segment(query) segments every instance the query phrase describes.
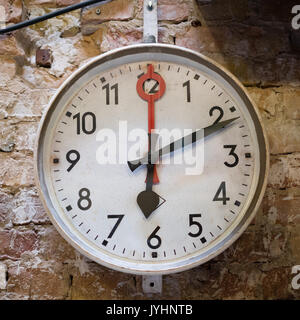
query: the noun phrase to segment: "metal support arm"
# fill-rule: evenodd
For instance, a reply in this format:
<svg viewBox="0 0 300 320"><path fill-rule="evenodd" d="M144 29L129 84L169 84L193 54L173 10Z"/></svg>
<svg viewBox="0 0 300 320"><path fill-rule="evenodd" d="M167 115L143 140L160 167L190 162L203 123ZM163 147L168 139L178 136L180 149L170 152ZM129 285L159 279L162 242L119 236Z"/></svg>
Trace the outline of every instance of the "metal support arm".
<svg viewBox="0 0 300 320"><path fill-rule="evenodd" d="M143 42L146 43L154 43L158 42L158 23L157 4L158 0L145 0L144 3L144 25Z"/></svg>

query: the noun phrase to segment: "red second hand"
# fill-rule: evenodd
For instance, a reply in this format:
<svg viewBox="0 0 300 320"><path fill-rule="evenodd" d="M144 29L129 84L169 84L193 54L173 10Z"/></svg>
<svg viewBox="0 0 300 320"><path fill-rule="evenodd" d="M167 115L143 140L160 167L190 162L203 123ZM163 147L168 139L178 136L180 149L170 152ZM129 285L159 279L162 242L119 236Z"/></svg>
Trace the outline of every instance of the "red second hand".
<svg viewBox="0 0 300 320"><path fill-rule="evenodd" d="M152 130L156 129L155 128L155 100L157 100L161 98L165 92L166 87L164 79L158 74L154 72L154 68L152 64L149 64L147 73L140 77L137 83L137 91L140 97L145 100L148 101L148 132L151 136ZM159 85L159 91L153 94L149 94L144 91L144 86L145 81L149 80L153 80L152 79L157 81ZM156 166L154 166L153 183L155 184L159 183L159 179L157 173ZM149 145L149 151L150 149L150 143Z"/></svg>

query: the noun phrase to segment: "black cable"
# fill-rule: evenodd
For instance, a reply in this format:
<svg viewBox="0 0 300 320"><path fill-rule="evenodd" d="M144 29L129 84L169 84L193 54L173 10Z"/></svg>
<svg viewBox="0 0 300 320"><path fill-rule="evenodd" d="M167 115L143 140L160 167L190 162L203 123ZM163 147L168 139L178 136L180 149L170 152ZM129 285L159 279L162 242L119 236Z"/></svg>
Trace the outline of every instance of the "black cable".
<svg viewBox="0 0 300 320"><path fill-rule="evenodd" d="M37 17L31 20L27 20L14 25L8 27L4 29L0 29L0 35L2 35L22 28L30 26L49 19L75 10L80 9L87 6L98 3L102 3L104 4L110 2L114 0L87 0L89 1L84 1L80 3L66 7L40 17Z"/></svg>

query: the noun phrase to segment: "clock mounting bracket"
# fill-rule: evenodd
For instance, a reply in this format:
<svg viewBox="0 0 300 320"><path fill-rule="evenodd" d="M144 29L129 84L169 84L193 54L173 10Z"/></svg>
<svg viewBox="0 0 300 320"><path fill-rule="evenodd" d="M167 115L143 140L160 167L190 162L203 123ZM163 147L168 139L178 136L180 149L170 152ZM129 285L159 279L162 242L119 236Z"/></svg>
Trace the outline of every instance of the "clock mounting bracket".
<svg viewBox="0 0 300 320"><path fill-rule="evenodd" d="M158 41L158 0L144 0L144 5L143 10L144 18L143 25L144 23L143 34L143 43L157 43ZM144 293L151 294L155 293L162 294L162 275L143 275L142 278L142 288Z"/></svg>
<svg viewBox="0 0 300 320"><path fill-rule="evenodd" d="M150 275L146 276L143 276L142 279L142 288L144 292L144 293L151 294L161 294L162 292L162 275Z"/></svg>
<svg viewBox="0 0 300 320"><path fill-rule="evenodd" d="M144 25L143 42L146 43L157 43L158 41L158 11L157 7L158 3L158 0L145 0L144 3Z"/></svg>

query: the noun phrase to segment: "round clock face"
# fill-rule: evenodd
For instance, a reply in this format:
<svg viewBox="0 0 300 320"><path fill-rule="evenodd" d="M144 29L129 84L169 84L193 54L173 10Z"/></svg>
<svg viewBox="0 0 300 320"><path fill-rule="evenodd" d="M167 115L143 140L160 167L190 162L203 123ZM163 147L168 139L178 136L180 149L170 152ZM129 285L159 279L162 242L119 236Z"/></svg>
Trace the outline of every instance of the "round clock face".
<svg viewBox="0 0 300 320"><path fill-rule="evenodd" d="M234 78L207 58L188 50L166 45L139 45L117 50L94 59L67 80L53 99L42 121L36 152L36 168L40 193L52 221L66 240L88 257L101 264L121 271L141 274L177 272L196 266L216 256L236 240L249 224L260 203L265 186L268 159L264 134L256 111L245 92Z"/></svg>

